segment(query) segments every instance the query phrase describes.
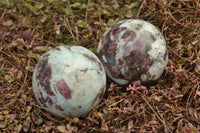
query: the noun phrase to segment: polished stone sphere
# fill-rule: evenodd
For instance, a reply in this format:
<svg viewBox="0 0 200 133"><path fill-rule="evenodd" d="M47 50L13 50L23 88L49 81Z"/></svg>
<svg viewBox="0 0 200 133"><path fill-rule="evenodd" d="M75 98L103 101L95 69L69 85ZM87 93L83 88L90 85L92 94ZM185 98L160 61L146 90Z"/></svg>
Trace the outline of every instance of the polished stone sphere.
<svg viewBox="0 0 200 133"><path fill-rule="evenodd" d="M83 115L87 113L99 103L103 97L106 87L106 74L104 68L102 64L95 54L94 54L89 50L80 46L71 46L65 45L67 46L59 46L49 51L42 56L38 62L33 74L32 81L32 86L36 99L40 105L60 114L71 117L77 117Z"/></svg>
<svg viewBox="0 0 200 133"><path fill-rule="evenodd" d="M97 54L103 65L109 78L115 82L120 85L125 85L129 83L133 83L135 81L139 80L143 82L149 81L156 80L161 76L167 64L168 60L168 52L166 47L166 43L164 38L160 31L153 25L150 23L142 20L134 19L124 20L119 22L115 24L106 31L103 35L98 45Z"/></svg>

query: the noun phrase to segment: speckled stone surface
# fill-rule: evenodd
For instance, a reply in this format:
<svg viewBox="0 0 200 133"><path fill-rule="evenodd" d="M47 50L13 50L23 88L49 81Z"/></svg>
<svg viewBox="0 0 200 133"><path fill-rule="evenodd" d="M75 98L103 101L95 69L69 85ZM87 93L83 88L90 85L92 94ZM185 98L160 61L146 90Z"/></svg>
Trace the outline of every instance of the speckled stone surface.
<svg viewBox="0 0 200 133"><path fill-rule="evenodd" d="M98 45L97 54L103 65L109 78L110 78L118 84L123 85L139 80L143 82L154 80L156 80L162 75L163 71L167 64L168 60L168 52L166 47L166 43L164 38L160 32L155 26L148 22L142 20L134 19L129 19L127 20L121 21L117 23L111 27L105 32Z"/></svg>
<svg viewBox="0 0 200 133"><path fill-rule="evenodd" d="M46 107L57 113L59 113L71 117L77 117L83 115L87 113L100 102L103 97L106 87L106 75L103 66L98 58L92 52L87 49L80 46L70 46L60 46L53 49L43 55L38 62L33 74L32 81L32 85L35 96L37 100L41 106Z"/></svg>

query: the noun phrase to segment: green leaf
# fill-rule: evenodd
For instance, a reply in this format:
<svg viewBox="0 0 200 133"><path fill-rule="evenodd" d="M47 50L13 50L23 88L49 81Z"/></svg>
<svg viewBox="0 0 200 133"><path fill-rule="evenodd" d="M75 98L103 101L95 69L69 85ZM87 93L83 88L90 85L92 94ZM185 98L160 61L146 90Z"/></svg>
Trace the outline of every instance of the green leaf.
<svg viewBox="0 0 200 133"><path fill-rule="evenodd" d="M36 7L31 5L32 4L26 3L22 4L29 9L35 14L38 15L40 13L37 12L37 8Z"/></svg>
<svg viewBox="0 0 200 133"><path fill-rule="evenodd" d="M131 18L133 14L131 11L131 9L126 15L127 18Z"/></svg>
<svg viewBox="0 0 200 133"><path fill-rule="evenodd" d="M64 126L58 126L57 128L59 131L64 133L65 131L66 133L66 127Z"/></svg>
<svg viewBox="0 0 200 133"><path fill-rule="evenodd" d="M72 7L77 7L81 6L81 3L77 2L74 2L76 3L69 5Z"/></svg>
<svg viewBox="0 0 200 133"><path fill-rule="evenodd" d="M63 9L66 14L66 15L70 15L70 8L69 7L65 7L67 8Z"/></svg>
<svg viewBox="0 0 200 133"><path fill-rule="evenodd" d="M7 125L7 123L1 122L0 123L0 128L5 128Z"/></svg>
<svg viewBox="0 0 200 133"><path fill-rule="evenodd" d="M112 19L109 19L107 23L109 27L110 26L111 26L115 24L117 22L115 20L111 18Z"/></svg>
<svg viewBox="0 0 200 133"><path fill-rule="evenodd" d="M26 133L30 128L31 119L29 115L24 122L23 125L23 129Z"/></svg>
<svg viewBox="0 0 200 133"><path fill-rule="evenodd" d="M61 34L60 33L60 29L61 25L56 25L55 24L54 29L57 35Z"/></svg>
<svg viewBox="0 0 200 133"><path fill-rule="evenodd" d="M38 126L39 125L44 122L43 121L40 117L39 117L37 117L35 118L35 122Z"/></svg>
<svg viewBox="0 0 200 133"><path fill-rule="evenodd" d="M195 114L197 112L193 112L195 111L191 108L189 108L189 113L194 120L197 121L198 121L198 119Z"/></svg>
<svg viewBox="0 0 200 133"><path fill-rule="evenodd" d="M95 48L90 48L89 50L96 54L97 54L97 49Z"/></svg>
<svg viewBox="0 0 200 133"><path fill-rule="evenodd" d="M89 28L90 26L86 23L81 20L78 20L77 25L82 28Z"/></svg>
<svg viewBox="0 0 200 133"><path fill-rule="evenodd" d="M36 53L29 52L27 56L30 58L34 58L38 60L40 56L39 54L34 54ZM35 52L39 52L37 51L42 52L43 51L44 52L47 50L42 50L40 51L38 50ZM34 50L35 50L35 49L34 48Z"/></svg>
<svg viewBox="0 0 200 133"><path fill-rule="evenodd" d="M120 7L118 3L115 3L117 4L113 4L115 5L113 6L115 10L118 9L120 8L118 7Z"/></svg>
<svg viewBox="0 0 200 133"><path fill-rule="evenodd" d="M180 59L178 62L181 64L185 64L186 62L186 60L184 59Z"/></svg>
<svg viewBox="0 0 200 133"><path fill-rule="evenodd" d="M42 16L41 20L40 18L41 23L43 23L47 20L48 16L44 15L45 16Z"/></svg>
<svg viewBox="0 0 200 133"><path fill-rule="evenodd" d="M138 1L136 2L134 2L129 5L127 5L128 9L129 7L130 9L138 6Z"/></svg>
<svg viewBox="0 0 200 133"><path fill-rule="evenodd" d="M35 54L31 52L29 52L27 56L30 58L32 57L32 58L36 57L36 54Z"/></svg>
<svg viewBox="0 0 200 133"><path fill-rule="evenodd" d="M4 71L1 67L0 69L0 72L3 73L4 73Z"/></svg>
<svg viewBox="0 0 200 133"><path fill-rule="evenodd" d="M200 74L200 68L196 67L198 68L195 68L196 73L199 74Z"/></svg>
<svg viewBox="0 0 200 133"><path fill-rule="evenodd" d="M37 52L45 52L49 49L48 48L47 46L38 46L33 49L34 50Z"/></svg>
<svg viewBox="0 0 200 133"><path fill-rule="evenodd" d="M44 7L44 4L40 2L38 3L37 3L35 7L38 9L40 9Z"/></svg>
<svg viewBox="0 0 200 133"><path fill-rule="evenodd" d="M138 9L137 8L133 8L132 11L135 15L138 11Z"/></svg>
<svg viewBox="0 0 200 133"><path fill-rule="evenodd" d="M22 128L22 124L21 124L19 125L14 129L18 132L20 132Z"/></svg>
<svg viewBox="0 0 200 133"><path fill-rule="evenodd" d="M34 70L34 67L32 66L27 66L26 69L27 70L31 72L35 71Z"/></svg>
<svg viewBox="0 0 200 133"><path fill-rule="evenodd" d="M9 110L4 110L1 112L5 115L9 114Z"/></svg>
<svg viewBox="0 0 200 133"><path fill-rule="evenodd" d="M23 119L27 117L28 115L28 113L23 113L21 117Z"/></svg>
<svg viewBox="0 0 200 133"><path fill-rule="evenodd" d="M129 121L128 124L128 129L132 129L133 127L133 121Z"/></svg>
<svg viewBox="0 0 200 133"><path fill-rule="evenodd" d="M50 3L57 1L58 0L46 0Z"/></svg>
<svg viewBox="0 0 200 133"><path fill-rule="evenodd" d="M108 112L108 108L105 107L103 110L103 111L106 115L110 112Z"/></svg>
<svg viewBox="0 0 200 133"><path fill-rule="evenodd" d="M7 125L10 125L12 122L12 120L8 120L7 123ZM8 114L7 117L9 116Z"/></svg>
<svg viewBox="0 0 200 133"><path fill-rule="evenodd" d="M5 75L5 78L8 83L11 83L15 80L9 75Z"/></svg>
<svg viewBox="0 0 200 133"><path fill-rule="evenodd" d="M32 108L32 106L27 106L26 108L26 112L28 112L29 113Z"/></svg>
<svg viewBox="0 0 200 133"><path fill-rule="evenodd" d="M78 123L79 122L79 118L75 117L74 119L73 117L73 122Z"/></svg>

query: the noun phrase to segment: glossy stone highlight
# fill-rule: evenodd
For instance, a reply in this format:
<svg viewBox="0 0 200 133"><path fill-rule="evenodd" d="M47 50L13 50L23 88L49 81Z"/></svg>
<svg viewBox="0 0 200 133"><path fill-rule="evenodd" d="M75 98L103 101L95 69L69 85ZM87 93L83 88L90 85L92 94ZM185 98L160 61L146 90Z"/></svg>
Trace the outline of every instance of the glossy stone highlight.
<svg viewBox="0 0 200 133"><path fill-rule="evenodd" d="M127 20L121 21L117 23L108 29L104 34L99 43L97 51L98 56L104 66L104 67L109 78L110 78L118 84L123 85L139 80L143 82L154 80L156 80L162 75L163 71L167 64L168 60L168 56L165 39L160 32L155 26L148 22L142 20L134 19L129 19Z"/></svg>
<svg viewBox="0 0 200 133"><path fill-rule="evenodd" d="M95 54L85 48L78 46L60 46L51 50L43 55L38 62L33 74L32 84L34 93L37 100L41 106L46 107L57 113L59 113L71 117L77 117L83 115L87 113L100 102L103 97L106 87L106 77L104 68L102 64Z"/></svg>

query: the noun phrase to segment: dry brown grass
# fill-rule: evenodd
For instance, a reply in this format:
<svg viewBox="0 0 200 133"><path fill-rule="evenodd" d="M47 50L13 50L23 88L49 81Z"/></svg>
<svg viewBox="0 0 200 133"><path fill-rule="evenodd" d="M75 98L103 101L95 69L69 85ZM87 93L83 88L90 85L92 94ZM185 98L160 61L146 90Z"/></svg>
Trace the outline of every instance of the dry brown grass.
<svg viewBox="0 0 200 133"><path fill-rule="evenodd" d="M98 0L63 0L62 2L57 0L41 1L9 0L0 2L0 104L0 132L94 132L137 132L144 133L149 132L158 133L163 132L170 133L174 132L179 133L198 133L200 129L200 0L141 0L134 4L129 0L118 1ZM43 53L56 46L67 44L81 45L95 52L100 38L105 30L117 21L129 18L139 18L150 22L159 28L165 37L169 53L169 61L164 73L160 79L155 83L151 84L133 85L120 87L108 80L107 91L101 104L100 104L88 114L79 118L68 118L60 119L56 118L46 111L46 109L37 105L33 93L31 84L32 74L34 68L39 58Z"/></svg>

